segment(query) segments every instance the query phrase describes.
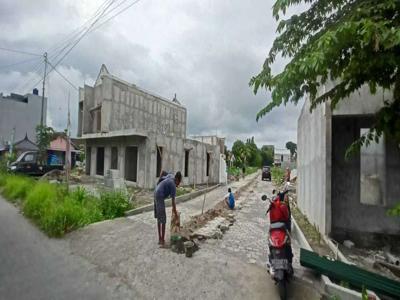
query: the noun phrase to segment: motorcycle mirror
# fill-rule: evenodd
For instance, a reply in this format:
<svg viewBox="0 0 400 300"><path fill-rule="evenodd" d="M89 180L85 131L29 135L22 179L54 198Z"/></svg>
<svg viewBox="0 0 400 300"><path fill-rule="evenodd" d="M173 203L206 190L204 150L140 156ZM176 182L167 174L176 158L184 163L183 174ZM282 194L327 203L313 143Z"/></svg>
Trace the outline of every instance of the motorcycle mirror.
<svg viewBox="0 0 400 300"><path fill-rule="evenodd" d="M268 199L267 195L262 195L261 199L262 201L266 201Z"/></svg>

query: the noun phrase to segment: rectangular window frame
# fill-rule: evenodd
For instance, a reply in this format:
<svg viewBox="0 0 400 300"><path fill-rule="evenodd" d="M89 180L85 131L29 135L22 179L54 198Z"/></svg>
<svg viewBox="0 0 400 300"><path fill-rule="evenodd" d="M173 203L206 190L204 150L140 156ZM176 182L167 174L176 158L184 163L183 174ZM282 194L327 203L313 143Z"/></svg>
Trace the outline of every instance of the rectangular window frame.
<svg viewBox="0 0 400 300"><path fill-rule="evenodd" d="M111 147L111 163L110 168L113 169L117 169L115 170L119 169L118 166L118 147Z"/></svg>
<svg viewBox="0 0 400 300"><path fill-rule="evenodd" d="M189 175L189 168L190 150L185 150L185 155L184 172L184 177L188 177Z"/></svg>
<svg viewBox="0 0 400 300"><path fill-rule="evenodd" d="M162 170L163 158L163 147L161 146L156 145L156 175L157 179L159 177Z"/></svg>

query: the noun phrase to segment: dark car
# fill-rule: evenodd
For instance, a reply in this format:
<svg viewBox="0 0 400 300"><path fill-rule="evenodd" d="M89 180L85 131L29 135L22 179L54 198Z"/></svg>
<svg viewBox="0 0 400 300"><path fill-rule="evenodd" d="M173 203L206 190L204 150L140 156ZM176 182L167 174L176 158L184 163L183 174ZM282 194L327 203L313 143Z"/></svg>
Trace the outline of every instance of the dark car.
<svg viewBox="0 0 400 300"><path fill-rule="evenodd" d="M263 182L265 180L271 181L271 174L270 167L268 166L264 166L262 169L262 178Z"/></svg>
<svg viewBox="0 0 400 300"><path fill-rule="evenodd" d="M34 176L41 176L50 171L55 169L59 170L63 170L64 168L63 164L51 165L48 164L42 165L39 162L38 155L39 155L37 151L29 151L21 154L16 161L10 164L9 169L10 172L17 173Z"/></svg>

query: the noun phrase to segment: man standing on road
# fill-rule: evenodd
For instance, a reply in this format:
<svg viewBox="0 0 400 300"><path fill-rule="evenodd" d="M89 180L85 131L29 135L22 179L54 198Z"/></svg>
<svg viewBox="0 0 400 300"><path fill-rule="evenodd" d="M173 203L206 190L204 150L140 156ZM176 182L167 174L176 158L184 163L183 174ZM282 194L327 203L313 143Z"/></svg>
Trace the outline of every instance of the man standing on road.
<svg viewBox="0 0 400 300"><path fill-rule="evenodd" d="M165 247L165 234L166 218L165 201L168 197L172 197L172 213L177 217L176 202L175 204L176 191L176 187L178 187L181 182L182 178L181 172L178 171L174 178L173 174L168 174L165 179L160 182L156 188L155 195L156 202L155 200L157 222L159 237L159 243L161 247Z"/></svg>

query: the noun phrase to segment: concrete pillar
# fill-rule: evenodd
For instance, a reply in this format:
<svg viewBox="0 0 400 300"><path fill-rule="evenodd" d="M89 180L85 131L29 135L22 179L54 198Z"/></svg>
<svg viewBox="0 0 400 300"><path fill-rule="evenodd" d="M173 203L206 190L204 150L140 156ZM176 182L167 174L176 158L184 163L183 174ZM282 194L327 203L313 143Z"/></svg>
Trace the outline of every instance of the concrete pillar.
<svg viewBox="0 0 400 300"><path fill-rule="evenodd" d="M109 146L105 146L104 149L104 175L106 175L108 171L111 167L111 147Z"/></svg>
<svg viewBox="0 0 400 300"><path fill-rule="evenodd" d="M125 178L125 145L123 144L118 147L118 167L120 171L120 174L121 178Z"/></svg>
<svg viewBox="0 0 400 300"><path fill-rule="evenodd" d="M325 104L325 121L326 123L325 128L326 132L325 135L326 157L325 186L326 193L325 214L325 224L324 232L327 236L331 233L332 227L332 210L331 206L332 190L331 184L332 184L331 178L332 174L332 114L330 105L330 101Z"/></svg>
<svg viewBox="0 0 400 300"><path fill-rule="evenodd" d="M91 176L95 176L96 174L96 167L97 165L96 161L97 155L97 147L93 146L91 148L91 160L90 169L91 167L90 174Z"/></svg>

